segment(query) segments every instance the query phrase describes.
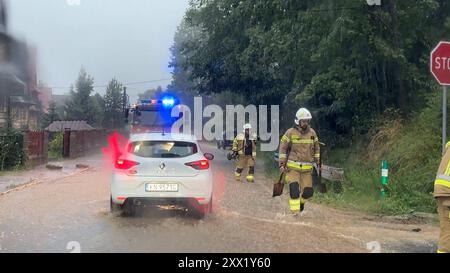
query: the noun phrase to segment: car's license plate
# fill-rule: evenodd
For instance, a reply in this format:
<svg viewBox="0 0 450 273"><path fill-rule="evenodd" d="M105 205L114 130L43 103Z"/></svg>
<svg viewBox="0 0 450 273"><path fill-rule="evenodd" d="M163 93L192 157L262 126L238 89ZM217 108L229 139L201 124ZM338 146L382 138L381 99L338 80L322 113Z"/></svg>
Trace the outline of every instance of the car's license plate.
<svg viewBox="0 0 450 273"><path fill-rule="evenodd" d="M178 192L178 184L159 184L149 183L145 185L145 190L148 192Z"/></svg>

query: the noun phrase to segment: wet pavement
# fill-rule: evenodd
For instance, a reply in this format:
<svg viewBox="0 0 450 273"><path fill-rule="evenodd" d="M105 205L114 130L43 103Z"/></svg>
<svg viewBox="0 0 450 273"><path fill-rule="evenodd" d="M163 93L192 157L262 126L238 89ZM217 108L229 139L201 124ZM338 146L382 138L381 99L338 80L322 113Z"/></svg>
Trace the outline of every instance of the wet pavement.
<svg viewBox="0 0 450 273"><path fill-rule="evenodd" d="M272 181L264 176L262 162L258 163L254 184L234 181L233 162L226 160L226 152L209 145L202 145L203 151L213 153L216 157L211 164L215 176L214 213L201 220L194 219L186 210L178 208L159 207L143 208L136 217L115 216L109 212L109 175L107 163L102 161L100 156L85 158L80 163L89 164L90 168L81 172L51 179L42 178L42 183L0 196L0 252L198 252L402 252L434 252L439 227L428 224L408 224L377 222L360 213L338 210L310 202L302 216L294 217L289 214L287 196L271 198ZM419 228L420 232L410 231Z"/></svg>

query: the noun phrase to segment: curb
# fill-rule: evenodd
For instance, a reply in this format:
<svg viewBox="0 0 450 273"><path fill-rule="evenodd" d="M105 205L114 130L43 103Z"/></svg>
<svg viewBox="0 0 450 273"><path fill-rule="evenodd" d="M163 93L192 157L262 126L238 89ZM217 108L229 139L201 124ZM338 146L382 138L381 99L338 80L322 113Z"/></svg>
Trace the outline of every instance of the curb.
<svg viewBox="0 0 450 273"><path fill-rule="evenodd" d="M11 193L15 191L19 191L29 187L35 186L43 183L43 182L36 179L35 179L30 182L26 183L12 189L10 189L4 192L0 192L0 196L3 196L7 194ZM80 174L89 170L95 169L93 168L95 167L90 167L78 171L74 173L64 176L53 179L48 181L49 182L53 182L60 179L63 179Z"/></svg>

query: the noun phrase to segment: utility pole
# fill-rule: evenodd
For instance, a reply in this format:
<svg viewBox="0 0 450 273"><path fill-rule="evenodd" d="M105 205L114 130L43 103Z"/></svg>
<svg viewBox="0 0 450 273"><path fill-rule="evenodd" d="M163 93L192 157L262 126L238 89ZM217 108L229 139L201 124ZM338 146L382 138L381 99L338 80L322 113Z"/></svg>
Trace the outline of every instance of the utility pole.
<svg viewBox="0 0 450 273"><path fill-rule="evenodd" d="M11 96L8 95L7 98L7 131L10 131L12 128L12 122L11 111L12 113L11 108Z"/></svg>

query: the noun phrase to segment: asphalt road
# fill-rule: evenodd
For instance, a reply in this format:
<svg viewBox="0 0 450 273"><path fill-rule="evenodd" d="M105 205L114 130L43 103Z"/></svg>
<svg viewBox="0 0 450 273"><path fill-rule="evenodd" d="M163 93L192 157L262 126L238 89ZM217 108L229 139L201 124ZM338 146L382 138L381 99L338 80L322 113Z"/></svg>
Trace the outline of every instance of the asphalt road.
<svg viewBox="0 0 450 273"><path fill-rule="evenodd" d="M213 153L216 157L212 164L215 179L214 212L203 220L196 220L183 210L164 207L160 208L146 208L137 216L132 218L112 215L109 211L109 168L99 155L89 160L90 168L84 171L67 177L51 180L44 180L35 185L0 195L0 252L196 252L378 252L435 252L438 233L438 225L381 220L375 217L351 211L341 211L310 202L302 216L296 218L289 214L287 196L271 198L272 181L265 177L261 161L257 166L254 184L244 182L240 183L233 180L234 167L232 162L225 160L226 153L209 145L203 145L203 151Z"/></svg>

